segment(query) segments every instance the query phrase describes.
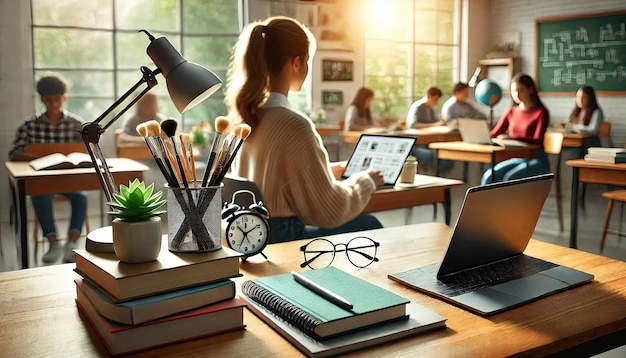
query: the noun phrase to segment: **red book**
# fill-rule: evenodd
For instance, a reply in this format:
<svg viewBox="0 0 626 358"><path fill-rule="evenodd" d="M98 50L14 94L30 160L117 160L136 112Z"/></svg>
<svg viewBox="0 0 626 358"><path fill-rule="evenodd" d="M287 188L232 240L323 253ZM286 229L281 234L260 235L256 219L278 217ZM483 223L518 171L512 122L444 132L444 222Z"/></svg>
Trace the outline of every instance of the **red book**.
<svg viewBox="0 0 626 358"><path fill-rule="evenodd" d="M79 310L85 317L112 355L119 355L137 352L176 343L246 328L243 322L243 310L245 303L238 299L234 299L196 309L172 316L138 325L126 325L110 321L99 315L93 305L81 291L77 289L77 305Z"/></svg>

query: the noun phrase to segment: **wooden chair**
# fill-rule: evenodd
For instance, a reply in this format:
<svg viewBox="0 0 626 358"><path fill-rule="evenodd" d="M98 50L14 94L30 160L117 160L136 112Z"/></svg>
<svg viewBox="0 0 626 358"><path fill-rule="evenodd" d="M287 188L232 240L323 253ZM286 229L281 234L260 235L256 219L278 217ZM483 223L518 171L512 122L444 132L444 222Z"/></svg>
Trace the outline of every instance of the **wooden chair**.
<svg viewBox="0 0 626 358"><path fill-rule="evenodd" d="M75 152L87 153L86 145L82 142L72 142L70 143L36 143L30 144L25 147L26 152L35 156L39 157L55 153L68 154ZM39 224L38 219L35 214L34 220L33 237L35 241L34 252L35 258L37 258L39 244L43 244L47 242L43 237L39 238ZM54 197L54 202L68 202L67 198L58 195ZM86 233L90 232L90 228L87 213L84 218Z"/></svg>
<svg viewBox="0 0 626 358"><path fill-rule="evenodd" d="M555 197L560 233L564 230L561 199L561 184L560 177L561 157L563 141L564 137L562 133L546 132L544 138L544 153L556 156L554 167L551 169L555 176L554 181L554 192L549 195Z"/></svg>
<svg viewBox="0 0 626 358"><path fill-rule="evenodd" d="M145 143L130 143L126 144L120 142L119 138L123 131L121 128L114 131L114 142L116 154L117 158L127 158L135 160L145 160L154 159L148 147Z"/></svg>
<svg viewBox="0 0 626 358"><path fill-rule="evenodd" d="M600 243L600 252L602 252L604 247L606 235L609 234L615 235L619 237L626 237L626 232L621 231L621 227L622 222L621 217L623 217L623 207L626 200L626 190L616 190L614 191L603 192L602 196L608 199L608 203L607 210L603 226L601 238ZM621 202L620 220L618 220L620 227L618 230L607 229L610 219L614 202Z"/></svg>

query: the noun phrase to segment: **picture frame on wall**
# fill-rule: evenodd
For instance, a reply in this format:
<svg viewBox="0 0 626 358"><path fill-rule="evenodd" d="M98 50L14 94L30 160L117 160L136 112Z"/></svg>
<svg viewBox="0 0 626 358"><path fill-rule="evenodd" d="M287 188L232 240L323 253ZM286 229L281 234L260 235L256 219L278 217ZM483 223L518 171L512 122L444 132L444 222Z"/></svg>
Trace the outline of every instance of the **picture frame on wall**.
<svg viewBox="0 0 626 358"><path fill-rule="evenodd" d="M342 105L343 103L343 91L322 91L322 104L325 105Z"/></svg>
<svg viewBox="0 0 626 358"><path fill-rule="evenodd" d="M353 61L349 60L322 59L322 81L353 81L353 71L354 65Z"/></svg>

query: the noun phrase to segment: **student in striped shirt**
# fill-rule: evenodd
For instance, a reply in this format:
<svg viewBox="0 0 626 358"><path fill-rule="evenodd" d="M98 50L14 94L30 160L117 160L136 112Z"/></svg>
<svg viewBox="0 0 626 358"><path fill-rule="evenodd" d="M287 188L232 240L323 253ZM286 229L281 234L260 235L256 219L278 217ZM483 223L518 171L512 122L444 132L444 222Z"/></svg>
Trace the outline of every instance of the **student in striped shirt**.
<svg viewBox="0 0 626 358"><path fill-rule="evenodd" d="M37 88L41 101L45 106L45 111L37 117L27 120L18 128L12 149L8 152L10 160L19 161L29 161L36 158L25 151L26 145L34 143L56 143L81 142L80 132L83 120L79 116L63 110L68 98L66 81L58 75L49 75L41 78L37 83ZM85 192L72 192L68 193L58 193L69 199L71 206L71 216L68 231L68 241L62 248L58 241L52 202L55 194L30 196L32 203L43 233L50 243L48 251L41 257L44 263L53 263L57 261L63 256L64 262L75 262L73 250L80 235L87 208L87 198Z"/></svg>

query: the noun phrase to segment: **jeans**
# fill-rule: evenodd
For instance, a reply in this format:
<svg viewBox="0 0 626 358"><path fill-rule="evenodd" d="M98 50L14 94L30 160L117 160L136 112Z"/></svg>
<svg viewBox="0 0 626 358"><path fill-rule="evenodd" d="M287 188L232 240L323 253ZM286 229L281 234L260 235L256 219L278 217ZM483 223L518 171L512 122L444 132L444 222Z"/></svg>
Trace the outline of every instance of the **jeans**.
<svg viewBox="0 0 626 358"><path fill-rule="evenodd" d="M81 232L87 209L87 196L86 192L72 192L68 193L54 194L31 196L31 199L35 213L40 224L44 236L47 236L52 233L57 233L54 216L53 207L53 199L55 195L62 195L69 199L71 207L71 216L68 231L76 230Z"/></svg>
<svg viewBox="0 0 626 358"><path fill-rule="evenodd" d="M271 243L275 243L291 241L308 238L312 238L337 234L366 230L382 228L382 224L375 216L368 214L362 214L340 226L335 228L322 228L314 226L305 225L296 217L291 217L269 218L272 237Z"/></svg>
<svg viewBox="0 0 626 358"><path fill-rule="evenodd" d="M535 157L531 159L515 158L509 159L499 163L492 169L487 169L483 174L481 182L481 186L493 182L499 182L523 178L542 174L546 174L550 172L550 167L548 158L545 152L541 149L537 153ZM492 180L492 175L495 175L495 180Z"/></svg>

